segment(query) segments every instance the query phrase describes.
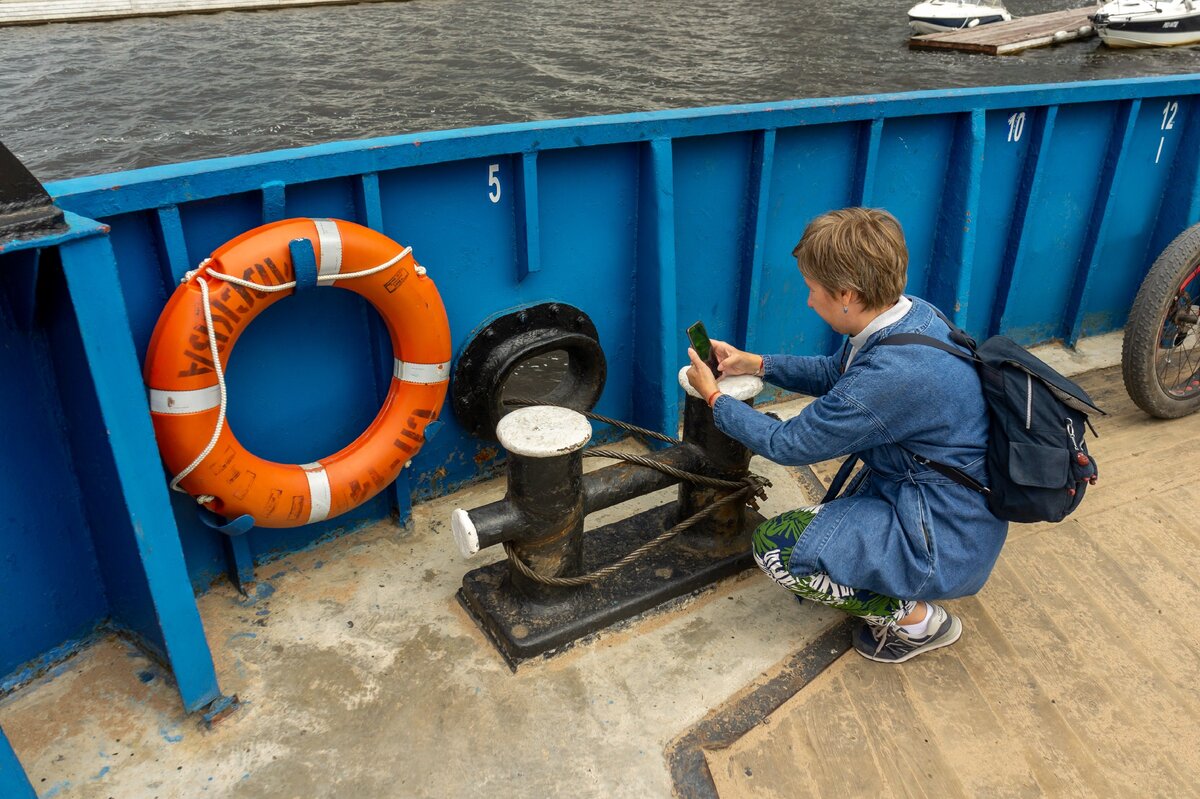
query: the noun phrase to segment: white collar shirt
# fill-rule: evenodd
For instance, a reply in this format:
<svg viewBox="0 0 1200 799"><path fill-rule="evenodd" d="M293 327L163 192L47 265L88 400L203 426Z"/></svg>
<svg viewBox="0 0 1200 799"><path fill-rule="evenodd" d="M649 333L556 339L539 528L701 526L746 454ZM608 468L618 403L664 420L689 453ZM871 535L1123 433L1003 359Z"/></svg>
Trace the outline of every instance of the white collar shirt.
<svg viewBox="0 0 1200 799"><path fill-rule="evenodd" d="M849 338L851 349L846 361L844 369L848 369L857 353L870 337L874 333L900 320L908 313L912 306L911 300L905 296L901 296L897 303L877 316L859 333Z"/></svg>

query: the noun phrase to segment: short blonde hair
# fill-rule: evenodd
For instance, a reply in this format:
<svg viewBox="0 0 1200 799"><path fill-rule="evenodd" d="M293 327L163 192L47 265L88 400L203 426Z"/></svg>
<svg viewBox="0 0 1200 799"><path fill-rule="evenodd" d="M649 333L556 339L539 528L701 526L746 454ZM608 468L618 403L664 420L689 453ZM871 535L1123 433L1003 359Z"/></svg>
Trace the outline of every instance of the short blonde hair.
<svg viewBox="0 0 1200 799"><path fill-rule="evenodd" d="M903 232L899 223L893 215L881 209L852 207L828 212L817 217L810 222L792 253L803 275L832 293L850 289L857 294L866 309L871 310L888 307L896 302L903 293L907 280L908 254Z"/></svg>

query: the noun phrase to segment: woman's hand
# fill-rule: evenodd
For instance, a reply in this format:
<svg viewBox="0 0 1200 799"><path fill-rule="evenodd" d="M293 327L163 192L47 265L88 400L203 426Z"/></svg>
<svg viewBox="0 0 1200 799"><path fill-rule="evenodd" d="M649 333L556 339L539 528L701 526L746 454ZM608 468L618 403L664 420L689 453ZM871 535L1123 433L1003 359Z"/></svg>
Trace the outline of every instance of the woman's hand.
<svg viewBox="0 0 1200 799"><path fill-rule="evenodd" d="M693 348L689 347L688 352L692 364L686 372L686 376L691 386L695 389L702 399L706 399L714 392L718 390L716 378L709 367L701 360Z"/></svg>
<svg viewBox="0 0 1200 799"><path fill-rule="evenodd" d="M748 375L756 375L762 365L762 358L758 355L741 351L726 342L713 339L711 343L718 362L718 367L723 376Z"/></svg>

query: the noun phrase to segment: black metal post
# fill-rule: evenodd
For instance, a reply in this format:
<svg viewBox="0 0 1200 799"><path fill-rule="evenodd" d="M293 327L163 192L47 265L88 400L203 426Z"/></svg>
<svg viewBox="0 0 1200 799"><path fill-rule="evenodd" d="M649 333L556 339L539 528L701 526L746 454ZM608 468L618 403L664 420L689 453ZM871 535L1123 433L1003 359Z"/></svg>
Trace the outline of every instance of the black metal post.
<svg viewBox="0 0 1200 799"><path fill-rule="evenodd" d="M582 475L581 482L584 515L666 488L679 482L677 478L637 464L619 463ZM463 554L469 556L480 550L509 541L516 541L528 538L529 521L522 507L512 501L513 490L510 484L508 495L503 499L468 511L457 511L454 524L460 527L470 525L471 545L463 547ZM652 460L684 471L697 472L704 468L705 453L696 446L679 445L646 456ZM509 456L514 460L523 456Z"/></svg>
<svg viewBox="0 0 1200 799"><path fill-rule="evenodd" d="M582 485L582 453L577 451L555 457L533 457L511 453L508 468L508 492L506 499L523 519L526 534L512 540L512 545L516 555L536 572L549 577L573 576L581 573L584 513ZM526 578L514 569L511 575L514 583L528 594L543 595L549 587Z"/></svg>
<svg viewBox="0 0 1200 799"><path fill-rule="evenodd" d="M680 481L672 476L634 463L619 463L584 475L583 484L585 513L591 513L671 486ZM646 456L651 460L686 472L699 472L703 467L704 453L692 446L677 445Z"/></svg>
<svg viewBox="0 0 1200 799"><path fill-rule="evenodd" d="M451 530L464 556L507 541L523 562L546 576L575 576L608 566L624 553L632 552L686 516L708 506L724 492L683 487L678 502L651 508L582 536L584 515L669 486L678 479L643 466L623 463L582 475L582 451L591 431L581 416L565 409L527 408L507 415L497 427L497 437L509 453L508 490L505 499L473 510L454 510ZM528 658L554 652L591 633L752 566L747 534L763 518L738 506L720 514L707 529L691 529L647 551L633 563L583 587L549 587L526 578L506 559L467 572L458 597L512 666ZM649 457L684 471L736 479L747 474L750 453L714 428L711 411L702 401L689 399L685 409L685 441ZM721 387L740 401L754 397L762 386L755 378L737 390L723 382ZM554 411L543 419L528 417L516 425L518 413Z"/></svg>
<svg viewBox="0 0 1200 799"><path fill-rule="evenodd" d="M695 446L708 456L708 463L702 472L708 476L738 481L747 475L750 457L748 450L716 429L711 410L704 401L688 396L685 403L684 437L687 444ZM744 528L745 504L739 502L726 505L694 527L683 539L684 545L702 549L725 551L740 545L736 535ZM731 492L727 489L714 488L683 481L679 488L679 518L688 518Z"/></svg>

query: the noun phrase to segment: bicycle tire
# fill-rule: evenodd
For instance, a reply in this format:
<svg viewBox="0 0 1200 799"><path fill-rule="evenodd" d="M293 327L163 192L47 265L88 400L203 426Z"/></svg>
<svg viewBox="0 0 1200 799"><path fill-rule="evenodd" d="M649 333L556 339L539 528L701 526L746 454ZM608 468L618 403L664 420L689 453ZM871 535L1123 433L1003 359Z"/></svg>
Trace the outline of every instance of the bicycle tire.
<svg viewBox="0 0 1200 799"><path fill-rule="evenodd" d="M1122 350L1122 373L1126 390L1139 408L1151 416L1165 419L1182 417L1200 409L1200 327L1194 321L1180 326L1181 301L1188 302L1189 314L1194 315L1195 303L1200 303L1200 223L1183 230L1157 257L1143 281L1135 298L1124 332ZM1163 385L1165 379L1172 368L1176 379L1169 385ZM1165 348L1162 343L1169 335L1173 343Z"/></svg>

